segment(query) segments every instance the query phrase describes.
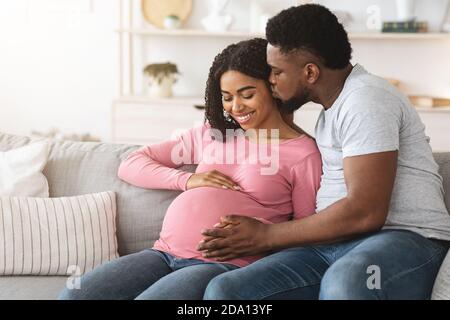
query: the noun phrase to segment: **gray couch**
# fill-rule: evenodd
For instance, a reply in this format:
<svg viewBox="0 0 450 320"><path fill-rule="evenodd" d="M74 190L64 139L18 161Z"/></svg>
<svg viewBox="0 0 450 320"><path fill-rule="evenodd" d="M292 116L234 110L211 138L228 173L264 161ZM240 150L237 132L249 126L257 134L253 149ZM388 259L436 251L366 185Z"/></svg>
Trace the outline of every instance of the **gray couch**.
<svg viewBox="0 0 450 320"><path fill-rule="evenodd" d="M100 143L53 141L51 145L50 157L44 171L49 183L51 197L78 195L109 190L115 191L117 195L117 233L120 255L132 253L148 247L157 239L165 212L171 202L179 193L174 191L156 190L145 190L131 186L118 179L116 175L119 164L137 146ZM0 299L54 299L67 281L67 277L33 276L2 276L0 280ZM448 255L436 282L434 298L450 298L450 259ZM440 166L440 172L444 177L447 207L450 208L450 153L435 154L436 159ZM0 134L0 151L5 151L30 143L31 138ZM191 172L195 167L191 166L182 168Z"/></svg>

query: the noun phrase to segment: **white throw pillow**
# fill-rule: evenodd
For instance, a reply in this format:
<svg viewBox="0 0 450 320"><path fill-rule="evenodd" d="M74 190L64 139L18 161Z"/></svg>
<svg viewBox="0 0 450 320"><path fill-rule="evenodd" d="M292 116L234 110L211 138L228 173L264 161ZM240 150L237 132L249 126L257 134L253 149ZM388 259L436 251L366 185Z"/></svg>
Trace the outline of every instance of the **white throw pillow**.
<svg viewBox="0 0 450 320"><path fill-rule="evenodd" d="M116 214L116 199L114 191L98 193L72 197L50 198L20 197L0 197L0 275L57 275L82 274L105 262L118 257L115 220Z"/></svg>
<svg viewBox="0 0 450 320"><path fill-rule="evenodd" d="M49 151L49 144L45 142L36 142L22 147L4 152L0 152L0 196L18 196L41 197L49 197L49 188L47 180L42 172L47 162Z"/></svg>

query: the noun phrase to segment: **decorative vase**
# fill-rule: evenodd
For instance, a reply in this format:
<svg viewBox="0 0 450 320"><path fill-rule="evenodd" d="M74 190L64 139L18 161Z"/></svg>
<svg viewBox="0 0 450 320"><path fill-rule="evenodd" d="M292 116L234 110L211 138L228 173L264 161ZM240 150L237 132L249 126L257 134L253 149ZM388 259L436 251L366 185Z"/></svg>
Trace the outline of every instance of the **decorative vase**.
<svg viewBox="0 0 450 320"><path fill-rule="evenodd" d="M173 96L172 87L175 81L175 75L171 74L159 79L158 79L154 77L149 77L150 81L149 82L149 93L150 97L155 98L169 98Z"/></svg>
<svg viewBox="0 0 450 320"><path fill-rule="evenodd" d="M181 25L181 21L180 20L177 16L171 15L164 17L164 27L167 29L179 29Z"/></svg>
<svg viewBox="0 0 450 320"><path fill-rule="evenodd" d="M228 14L224 14L223 11L227 4L229 0L211 0L207 3L212 3L211 8L209 15L201 20L202 25L207 31L216 32L223 32L228 30L233 20L232 16Z"/></svg>
<svg viewBox="0 0 450 320"><path fill-rule="evenodd" d="M440 25L440 31L443 32L450 32L450 6L448 2L449 1L446 1L445 6L445 14L443 14Z"/></svg>
<svg viewBox="0 0 450 320"><path fill-rule="evenodd" d="M397 13L397 17L398 21L409 21L414 19L415 17L415 0L396 0Z"/></svg>

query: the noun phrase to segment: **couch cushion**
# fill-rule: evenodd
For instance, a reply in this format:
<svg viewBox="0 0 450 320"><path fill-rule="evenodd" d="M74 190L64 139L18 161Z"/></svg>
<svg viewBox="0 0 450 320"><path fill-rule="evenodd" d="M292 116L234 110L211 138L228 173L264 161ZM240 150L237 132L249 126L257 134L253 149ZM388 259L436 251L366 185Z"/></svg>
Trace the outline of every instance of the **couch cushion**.
<svg viewBox="0 0 450 320"><path fill-rule="evenodd" d="M49 189L48 182L42 171L46 164L49 151L49 147L47 143L35 143L26 146L3 152L0 151L0 171L2 176L0 180L0 196L49 197Z"/></svg>
<svg viewBox="0 0 450 320"><path fill-rule="evenodd" d="M435 153L434 156L436 161L439 166L439 172L442 177L443 177L443 181L445 197L445 201L447 209L450 213L450 152L445 152L447 153Z"/></svg>
<svg viewBox="0 0 450 320"><path fill-rule="evenodd" d="M0 300L52 300L56 299L59 293L65 286L68 278L63 276L2 276L0 279Z"/></svg>
<svg viewBox="0 0 450 320"><path fill-rule="evenodd" d="M147 190L131 186L117 178L117 170L120 163L128 154L138 148L138 146L103 143L60 141L50 141L50 155L46 166L43 171L49 183L51 197L70 196L100 192L109 190L117 192L117 232L119 252L120 255L132 253L151 246L159 236L163 218L168 207L172 201L180 192L165 190ZM22 146L34 141L30 138L0 133L0 151L8 150Z"/></svg>
<svg viewBox="0 0 450 320"><path fill-rule="evenodd" d="M432 295L432 300L450 300L450 251L446 257L441 267L435 282ZM444 182L445 201L446 203L447 209L450 213L450 153L441 153L433 154L439 166L439 172L443 178Z"/></svg>
<svg viewBox="0 0 450 320"><path fill-rule="evenodd" d="M0 238L0 262L0 275L69 275L75 270L82 274L101 264L118 257L115 220L116 214L116 198L114 192L97 193L70 197L48 198L24 197L0 197L0 218L3 228L0 232L4 236Z"/></svg>

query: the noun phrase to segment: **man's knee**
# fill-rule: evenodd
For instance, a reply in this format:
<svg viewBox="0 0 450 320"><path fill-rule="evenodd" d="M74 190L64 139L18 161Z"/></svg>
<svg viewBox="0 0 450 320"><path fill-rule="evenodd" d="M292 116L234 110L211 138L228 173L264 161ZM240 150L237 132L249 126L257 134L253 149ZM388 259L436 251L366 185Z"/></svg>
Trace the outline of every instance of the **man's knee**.
<svg viewBox="0 0 450 320"><path fill-rule="evenodd" d="M239 295L241 282L236 280L237 279L228 273L224 273L212 279L209 283L205 291L204 296L204 300L232 300L241 299L243 298Z"/></svg>
<svg viewBox="0 0 450 320"><path fill-rule="evenodd" d="M75 289L64 288L59 294L57 298L59 300L83 300L87 299L87 298L84 291L83 290L74 288Z"/></svg>
<svg viewBox="0 0 450 320"><path fill-rule="evenodd" d="M369 259L363 256L355 259L345 259L341 261L338 261L329 268L322 279L321 284L319 298L322 300L354 300L377 299L378 295L380 292L380 274L376 267L370 264Z"/></svg>

